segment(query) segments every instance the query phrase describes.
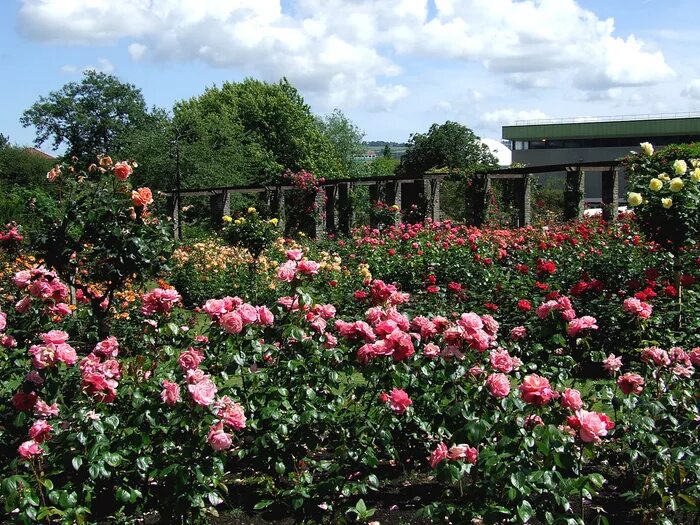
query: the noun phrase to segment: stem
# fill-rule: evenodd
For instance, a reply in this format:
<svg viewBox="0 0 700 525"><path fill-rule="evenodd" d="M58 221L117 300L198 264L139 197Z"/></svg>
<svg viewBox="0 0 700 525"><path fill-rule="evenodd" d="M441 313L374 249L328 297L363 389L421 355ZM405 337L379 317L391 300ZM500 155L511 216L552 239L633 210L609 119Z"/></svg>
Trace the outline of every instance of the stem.
<svg viewBox="0 0 700 525"><path fill-rule="evenodd" d="M581 523L585 524L584 502L583 491L583 486L581 486L580 491L580 495L581 517ZM578 475L580 479L582 475L582 460L584 447L583 442L580 446L580 449L578 461Z"/></svg>

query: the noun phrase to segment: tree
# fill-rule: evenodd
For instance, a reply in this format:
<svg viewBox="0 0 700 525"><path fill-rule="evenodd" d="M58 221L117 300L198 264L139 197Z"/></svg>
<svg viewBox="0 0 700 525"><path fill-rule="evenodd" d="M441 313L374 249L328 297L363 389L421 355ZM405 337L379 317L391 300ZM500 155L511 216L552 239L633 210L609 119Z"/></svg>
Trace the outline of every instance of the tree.
<svg viewBox="0 0 700 525"><path fill-rule="evenodd" d="M382 157L387 158L391 158L391 149L389 145L385 143L384 148L382 153Z"/></svg>
<svg viewBox="0 0 700 525"><path fill-rule="evenodd" d="M317 120L319 128L332 144L347 176L352 176L356 175L356 163L354 158L363 151L362 139L364 138L364 132L359 128L349 119L345 115L342 111L336 108L333 112Z"/></svg>
<svg viewBox="0 0 700 525"><path fill-rule="evenodd" d="M1 133L0 134L0 149L5 148L10 146L10 144L9 137Z"/></svg>
<svg viewBox="0 0 700 525"><path fill-rule="evenodd" d="M35 145L40 146L51 139L54 151L63 145L67 146L66 156L93 158L97 154L108 152L113 155L120 155L124 146L123 139L126 133L134 128L148 124L148 114L145 102L140 90L131 84L122 83L117 77L90 70L85 72L82 82L72 82L40 99L24 112L20 120L24 127L34 126L37 130Z"/></svg>
<svg viewBox="0 0 700 525"><path fill-rule="evenodd" d="M465 126L455 122L448 121L441 125L433 123L427 134L414 134L410 137L407 151L401 160L399 170L402 174L418 176L433 168L447 168L451 170L462 170L471 171L478 166L497 166L497 160L486 146L480 142L479 137L475 135L473 131Z"/></svg>

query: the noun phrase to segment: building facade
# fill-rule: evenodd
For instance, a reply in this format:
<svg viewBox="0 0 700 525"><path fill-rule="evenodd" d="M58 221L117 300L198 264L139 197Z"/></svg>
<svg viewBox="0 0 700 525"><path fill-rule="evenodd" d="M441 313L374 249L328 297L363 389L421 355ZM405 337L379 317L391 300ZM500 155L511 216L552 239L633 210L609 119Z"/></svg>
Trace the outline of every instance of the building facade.
<svg viewBox="0 0 700 525"><path fill-rule="evenodd" d="M634 152L640 152L640 142L651 142L657 150L669 144L700 142L700 114L683 115L631 116L608 118L526 121L502 128L502 138L511 142L513 164L540 165L615 160ZM601 178L599 174L586 175L585 186L586 201L590 203L599 202L601 197ZM540 184L563 185L563 177L556 175L545 175L540 178ZM620 177L619 195L621 199L625 194L624 177Z"/></svg>

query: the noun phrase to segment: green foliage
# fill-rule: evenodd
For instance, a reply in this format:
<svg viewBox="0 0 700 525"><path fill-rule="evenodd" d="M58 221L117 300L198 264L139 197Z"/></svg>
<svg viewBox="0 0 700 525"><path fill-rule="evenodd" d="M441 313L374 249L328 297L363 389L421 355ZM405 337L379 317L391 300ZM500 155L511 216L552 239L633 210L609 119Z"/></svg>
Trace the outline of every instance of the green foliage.
<svg viewBox="0 0 700 525"><path fill-rule="evenodd" d="M148 113L141 91L133 85L123 83L115 76L90 70L85 72L81 83L72 82L40 99L22 114L21 122L25 127L34 126L37 130L37 137L34 143L38 146L50 140L55 150L63 145L67 146L66 155L87 158L110 151L115 154L122 154L124 145L123 141L125 134L133 128L148 124Z"/></svg>
<svg viewBox="0 0 700 525"><path fill-rule="evenodd" d="M353 160L355 156L363 152L362 140L364 136L364 132L355 125L352 122L342 111L336 108L333 112L317 119L319 127L324 136L331 142L335 151L336 155L340 160L344 172L344 176L349 177L357 175L358 164Z"/></svg>
<svg viewBox="0 0 700 525"><path fill-rule="evenodd" d="M279 232L277 227L278 219L274 218L267 220L263 219L254 207L250 207L246 213L235 219L229 216L223 217L226 225L223 231L223 236L231 245L240 247L246 249L256 261L261 253L270 246L279 236Z"/></svg>

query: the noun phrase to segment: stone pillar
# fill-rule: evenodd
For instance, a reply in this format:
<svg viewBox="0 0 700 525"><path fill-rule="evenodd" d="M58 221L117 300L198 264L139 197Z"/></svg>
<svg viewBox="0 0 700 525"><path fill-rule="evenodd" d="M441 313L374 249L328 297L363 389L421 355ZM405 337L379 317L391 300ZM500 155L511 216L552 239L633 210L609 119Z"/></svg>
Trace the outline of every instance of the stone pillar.
<svg viewBox="0 0 700 525"><path fill-rule="evenodd" d="M338 215L338 229L341 234L349 235L354 223L354 215L352 205L350 192L351 188L350 183L339 183L337 187Z"/></svg>
<svg viewBox="0 0 700 525"><path fill-rule="evenodd" d="M515 201L518 211L518 227L528 226L531 222L531 194L532 178L531 174L526 174L520 179L516 179L514 184L515 194Z"/></svg>
<svg viewBox="0 0 700 525"><path fill-rule="evenodd" d="M426 201L426 218L430 218L435 221L440 221L440 179L423 179L423 195Z"/></svg>
<svg viewBox="0 0 700 525"><path fill-rule="evenodd" d="M222 192L214 194L210 196L210 216L212 225L216 230L222 226L222 218L230 213L230 197L228 191L222 191Z"/></svg>
<svg viewBox="0 0 700 525"><path fill-rule="evenodd" d="M335 234L337 229L336 226L335 214L336 198L337 186L334 185L330 186L325 186L325 231L330 234Z"/></svg>
<svg viewBox="0 0 700 525"><path fill-rule="evenodd" d="M488 206L489 191L491 186L491 182L490 177L486 174L474 174L471 184L467 186L465 195L466 209L470 212L466 220L468 224L479 227L485 222Z"/></svg>
<svg viewBox="0 0 700 525"><path fill-rule="evenodd" d="M575 220L582 219L585 205L584 194L585 173L579 168L571 171L567 171L564 194L565 205L564 203L564 212L565 220Z"/></svg>
<svg viewBox="0 0 700 525"><path fill-rule="evenodd" d="M399 181L386 182L386 203L390 206L395 205L399 207L399 212L397 215L396 224L401 223L401 211L403 208L402 201L401 182Z"/></svg>
<svg viewBox="0 0 700 525"><path fill-rule="evenodd" d="M314 198L314 223L313 230L311 233L312 238L317 239L321 238L325 230L325 199L326 193L323 188L319 188Z"/></svg>
<svg viewBox="0 0 700 525"><path fill-rule="evenodd" d="M279 186L275 188L267 190L267 197L268 203L272 216L278 219L278 228L282 235L285 235L286 220L285 205L285 198L284 191Z"/></svg>
<svg viewBox="0 0 700 525"><path fill-rule="evenodd" d="M603 219L607 221L616 220L618 213L618 199L619 183L618 170L614 169L602 172L602 203L603 201L602 213Z"/></svg>
<svg viewBox="0 0 700 525"><path fill-rule="evenodd" d="M378 225L376 214L374 213L374 209L376 204L380 199L380 187L379 183L374 182L369 187L370 213L370 227L375 229Z"/></svg>

